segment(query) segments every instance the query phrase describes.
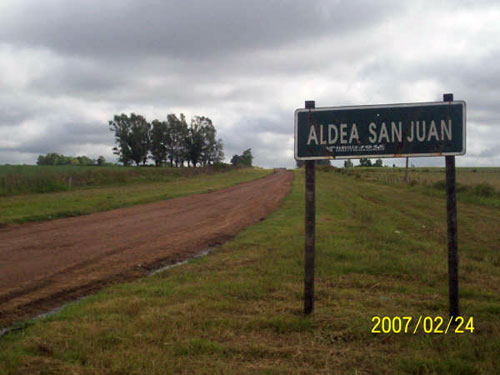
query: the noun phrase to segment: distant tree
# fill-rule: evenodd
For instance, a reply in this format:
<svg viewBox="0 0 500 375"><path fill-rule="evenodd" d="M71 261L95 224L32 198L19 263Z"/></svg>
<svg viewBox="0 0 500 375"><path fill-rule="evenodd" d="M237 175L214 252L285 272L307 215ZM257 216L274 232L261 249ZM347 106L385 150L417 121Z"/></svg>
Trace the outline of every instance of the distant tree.
<svg viewBox="0 0 500 375"><path fill-rule="evenodd" d="M213 150L212 154L210 158L213 164L220 163L224 160L224 153L223 149L224 145L222 139L218 139Z"/></svg>
<svg viewBox="0 0 500 375"><path fill-rule="evenodd" d="M151 125L147 122L143 116L131 113L129 117L125 114L119 115L115 115L113 120L109 122L110 131L111 130L115 132L115 141L118 145L113 149L115 154L119 156L119 160L125 165L129 165L132 160L138 165L141 163L145 164L147 160L150 144L149 133Z"/></svg>
<svg viewBox="0 0 500 375"><path fill-rule="evenodd" d="M331 166L331 161L328 159L319 159L321 160L316 160L316 165L323 166Z"/></svg>
<svg viewBox="0 0 500 375"><path fill-rule="evenodd" d="M203 154L205 150L205 135L212 132L213 136L213 126L210 119L204 117L196 116L191 120L190 128L189 126L186 141L186 148L188 159L188 166L190 162L193 167L202 161Z"/></svg>
<svg viewBox="0 0 500 375"><path fill-rule="evenodd" d="M372 165L371 159L365 158L360 158L360 166L369 167L373 166Z"/></svg>
<svg viewBox="0 0 500 375"><path fill-rule="evenodd" d="M115 135L115 141L117 144L117 146L113 148L113 152L118 156L119 160L123 165L128 166L132 161L132 154L130 138L131 127L130 120L128 116L124 114L120 115L115 115L113 120L109 122L109 127L111 131L114 131Z"/></svg>
<svg viewBox="0 0 500 375"><path fill-rule="evenodd" d="M241 156L236 154L231 158L230 163L234 166L240 166L241 164Z"/></svg>
<svg viewBox="0 0 500 375"><path fill-rule="evenodd" d="M75 159L76 158L71 158L70 163L73 164L76 160L76 164L81 165L87 165L85 166L95 165L96 163L96 161L86 156L79 156Z"/></svg>
<svg viewBox="0 0 500 375"><path fill-rule="evenodd" d="M315 165L320 166L331 166L331 161L328 159L321 159L319 160L315 160ZM296 164L297 168L300 168L306 165L304 160L296 160Z"/></svg>
<svg viewBox="0 0 500 375"><path fill-rule="evenodd" d="M63 156L56 153L48 153L45 157L45 165L59 165L63 164Z"/></svg>
<svg viewBox="0 0 500 375"><path fill-rule="evenodd" d="M166 161L167 157L167 150L168 138L170 135L168 131L168 122L165 121L153 120L150 131L150 148L151 156L156 166L159 166Z"/></svg>
<svg viewBox="0 0 500 375"><path fill-rule="evenodd" d="M221 139L216 140L216 130L211 120L204 116L193 116L189 128L185 117L182 112L178 118L175 114L168 114L166 121L153 120L151 124L146 121L144 117L133 113L128 116L124 114L120 115L115 115L113 120L109 122L109 129L115 133L116 146L113 150L123 164L128 166L132 162L145 164L148 157L153 160L157 167L169 162L171 166L183 166L187 162L187 166L209 165L220 162L224 159L223 144Z"/></svg>
<svg viewBox="0 0 500 375"><path fill-rule="evenodd" d="M231 164L234 166L243 166L250 167L252 166L253 156L251 150L252 149L247 149L241 154L243 155L233 155L232 159L231 160Z"/></svg>
<svg viewBox="0 0 500 375"><path fill-rule="evenodd" d="M174 162L176 167L183 165L188 156L187 147L187 138L189 133L187 123L184 114L180 113L180 118L173 114L168 115L167 118L169 125L170 141L170 145L167 147L169 155L170 163L172 166Z"/></svg>
<svg viewBox="0 0 500 375"><path fill-rule="evenodd" d="M241 156L241 161L242 165L250 167L252 166L253 158L253 156L250 148L246 150L245 150Z"/></svg>
<svg viewBox="0 0 500 375"><path fill-rule="evenodd" d="M147 122L143 116L131 114L131 131L130 135L131 137L130 142L132 154L131 157L138 167L141 162L144 166L147 160L148 154L150 147L150 141L149 136L151 125Z"/></svg>
<svg viewBox="0 0 500 375"><path fill-rule="evenodd" d="M97 160L97 165L100 166L104 166L106 164L106 160L105 160L104 156L100 155Z"/></svg>
<svg viewBox="0 0 500 375"><path fill-rule="evenodd" d="M379 160L378 158L373 166L376 167L383 167L383 163L382 159L379 158Z"/></svg>
<svg viewBox="0 0 500 375"><path fill-rule="evenodd" d="M344 162L344 167L345 169L352 168L353 166L353 164L351 160L350 159L346 159Z"/></svg>
<svg viewBox="0 0 500 375"><path fill-rule="evenodd" d="M56 153L48 153L45 155L39 155L37 161L37 165L85 165L87 166L96 164L96 161L86 156L80 156L76 157L68 156Z"/></svg>

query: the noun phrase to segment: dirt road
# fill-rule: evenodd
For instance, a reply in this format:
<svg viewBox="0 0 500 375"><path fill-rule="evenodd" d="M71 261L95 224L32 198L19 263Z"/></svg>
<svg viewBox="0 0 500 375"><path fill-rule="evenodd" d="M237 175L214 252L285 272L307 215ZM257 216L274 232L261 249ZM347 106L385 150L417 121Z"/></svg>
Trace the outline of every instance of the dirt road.
<svg viewBox="0 0 500 375"><path fill-rule="evenodd" d="M89 293L111 282L130 280L148 273L152 269L188 258L211 246L218 244L232 237L245 227L264 218L277 207L283 198L288 194L293 176L291 172L279 171L269 176L219 191L72 218L0 228L0 327L50 309L64 302Z"/></svg>

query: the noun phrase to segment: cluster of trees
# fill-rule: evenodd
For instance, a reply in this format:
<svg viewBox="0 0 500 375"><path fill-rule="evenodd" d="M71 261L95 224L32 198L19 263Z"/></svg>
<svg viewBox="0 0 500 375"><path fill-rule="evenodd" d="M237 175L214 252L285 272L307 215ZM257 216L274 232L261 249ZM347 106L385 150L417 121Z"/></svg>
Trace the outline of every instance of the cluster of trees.
<svg viewBox="0 0 500 375"><path fill-rule="evenodd" d="M360 162L359 166L366 167L383 167L383 164L382 159L377 159L373 164L370 158L360 158ZM323 160L316 160L316 165L331 165L330 160L326 159L321 159ZM354 166L351 160L352 159L346 159L344 162L344 168L351 168ZM305 163L305 162L301 160L297 160L296 163L298 168L302 167Z"/></svg>
<svg viewBox="0 0 500 375"><path fill-rule="evenodd" d="M360 162L359 166L364 167L383 167L383 164L382 159L377 159L373 164L370 158L360 158ZM353 164L351 160L347 158L344 162L344 168L352 168Z"/></svg>
<svg viewBox="0 0 500 375"><path fill-rule="evenodd" d="M131 113L129 117L125 114L115 115L113 120L109 122L109 129L114 132L117 146L113 148L114 153L119 157L119 161L127 166L133 163L145 165L149 158L153 160L156 166L167 165L179 167L184 165L193 166L205 166L220 162L224 159L222 139L216 139L216 130L211 120L204 116L194 116L188 125L185 117L182 113L178 118L175 114L169 114L165 121L154 120L150 123L142 116Z"/></svg>
<svg viewBox="0 0 500 375"><path fill-rule="evenodd" d="M247 149L240 155L234 154L230 162L234 166L245 166L250 167L252 166L253 156L251 150L252 149Z"/></svg>
<svg viewBox="0 0 500 375"><path fill-rule="evenodd" d="M319 166L331 166L331 161L327 159L325 159L315 160L315 164ZM296 164L297 168L300 168L304 166L305 165L305 161L303 160L296 160Z"/></svg>
<svg viewBox="0 0 500 375"><path fill-rule="evenodd" d="M48 153L45 155L39 155L37 161L37 165L85 165L83 166L97 165L102 166L106 164L106 160L103 156L99 156L98 159L92 159L86 156L79 156L75 157L62 155L57 153Z"/></svg>
<svg viewBox="0 0 500 375"><path fill-rule="evenodd" d="M383 163L381 158L380 160L380 158L375 161L375 163L372 163L371 159L365 158L361 158L360 161L360 166L369 167L383 167Z"/></svg>

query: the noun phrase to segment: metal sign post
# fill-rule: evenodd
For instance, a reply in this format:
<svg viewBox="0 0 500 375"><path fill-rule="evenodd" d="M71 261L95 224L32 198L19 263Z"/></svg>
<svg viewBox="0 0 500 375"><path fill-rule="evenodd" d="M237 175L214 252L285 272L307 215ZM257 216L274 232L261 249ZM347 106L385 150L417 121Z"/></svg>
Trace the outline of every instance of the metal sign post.
<svg viewBox="0 0 500 375"><path fill-rule="evenodd" d="M304 314L310 314L314 308L314 284L315 262L315 160L306 160L305 163L305 243L304 262L305 266L304 287ZM315 101L305 101L305 108L310 110L315 108Z"/></svg>
<svg viewBox="0 0 500 375"><path fill-rule="evenodd" d="M450 155L445 157L446 171L447 201L447 223L448 245L448 262L449 284L449 315L455 317L459 316L458 273L458 248L457 225L456 191L456 179L455 156ZM443 102L453 102L453 94L443 94Z"/></svg>

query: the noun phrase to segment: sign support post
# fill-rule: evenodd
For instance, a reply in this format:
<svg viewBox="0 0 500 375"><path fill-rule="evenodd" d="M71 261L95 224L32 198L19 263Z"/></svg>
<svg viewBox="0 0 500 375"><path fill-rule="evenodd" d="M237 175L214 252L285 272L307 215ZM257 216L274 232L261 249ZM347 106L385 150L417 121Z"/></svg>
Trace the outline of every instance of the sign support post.
<svg viewBox="0 0 500 375"><path fill-rule="evenodd" d="M315 160L306 160L305 163L305 245L304 262L305 266L304 287L304 314L307 315L313 312L314 306L314 284L315 262ZM315 109L315 101L305 101L305 109Z"/></svg>
<svg viewBox="0 0 500 375"><path fill-rule="evenodd" d="M449 315L455 317L459 316L459 301L458 278L458 249L457 226L456 190L456 180L455 155L449 155L445 156L447 196L447 223L448 245L448 262L449 284ZM453 94L443 94L443 101L448 102L453 102Z"/></svg>

